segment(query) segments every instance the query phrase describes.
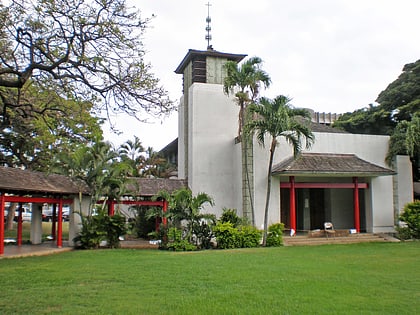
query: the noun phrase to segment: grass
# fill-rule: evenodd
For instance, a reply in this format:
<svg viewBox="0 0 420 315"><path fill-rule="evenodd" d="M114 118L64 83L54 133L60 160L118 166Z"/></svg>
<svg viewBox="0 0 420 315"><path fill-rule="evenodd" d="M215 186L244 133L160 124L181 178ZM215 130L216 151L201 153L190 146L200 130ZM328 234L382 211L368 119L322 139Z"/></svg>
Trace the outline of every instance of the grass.
<svg viewBox="0 0 420 315"><path fill-rule="evenodd" d="M184 314L406 314L416 314L420 308L420 242L400 243L371 243L347 245L336 245L228 250L213 250L198 252L172 252L153 250L115 250L75 251L50 256L0 260L0 272L1 286L0 309L2 314Z"/></svg>
<svg viewBox="0 0 420 315"><path fill-rule="evenodd" d="M30 238L30 227L31 223L29 222L23 222L22 225L22 240L25 244L25 242L29 242ZM47 236L51 235L52 227L52 222L42 222L42 239L46 239ZM17 223L13 222L13 230L5 230L5 238L12 238L17 239ZM69 222L63 222L62 227L63 231L62 235L63 239L68 239L69 231ZM57 226L56 224L56 228L57 230Z"/></svg>

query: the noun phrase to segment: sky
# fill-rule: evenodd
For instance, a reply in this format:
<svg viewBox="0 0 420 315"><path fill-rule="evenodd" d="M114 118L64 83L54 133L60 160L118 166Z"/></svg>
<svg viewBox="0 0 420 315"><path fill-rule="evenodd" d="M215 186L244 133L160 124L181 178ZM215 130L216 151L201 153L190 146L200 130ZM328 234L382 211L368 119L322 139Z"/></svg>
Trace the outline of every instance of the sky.
<svg viewBox="0 0 420 315"><path fill-rule="evenodd" d="M292 97L292 106L310 108L316 111L338 113L351 112L374 103L379 93L400 75L404 65L420 60L420 27L418 21L420 0L292 0L210 0L211 33L212 37L211 44L215 50L227 53L246 54L250 57L257 56L263 60L263 69L270 75L272 83L269 89L261 91L260 95L273 98L280 94ZM143 18L154 16L143 38L146 52L145 61L151 64L153 72L174 102L178 103L182 93L182 75L174 74L175 70L190 49L206 50L206 21L208 6L206 0L131 0L130 4L134 5L140 11ZM113 118L120 135L111 133L108 126L104 126L104 138L117 146L137 136L145 147L151 147L158 151L177 138L177 111L168 116L157 119L148 118L150 123L141 123L123 114Z"/></svg>

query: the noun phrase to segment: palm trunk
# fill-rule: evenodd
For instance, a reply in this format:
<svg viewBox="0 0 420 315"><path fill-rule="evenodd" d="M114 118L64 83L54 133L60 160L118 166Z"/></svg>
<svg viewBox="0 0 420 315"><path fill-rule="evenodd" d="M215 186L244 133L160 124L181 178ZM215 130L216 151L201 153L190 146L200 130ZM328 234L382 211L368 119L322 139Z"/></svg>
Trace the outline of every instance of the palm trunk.
<svg viewBox="0 0 420 315"><path fill-rule="evenodd" d="M266 245L268 230L268 219L269 203L271 192L271 175L273 160L275 150L276 146L276 139L273 138L272 143L271 141L270 154L268 171L267 178L267 184L266 201L265 205L264 222L263 246L265 247Z"/></svg>

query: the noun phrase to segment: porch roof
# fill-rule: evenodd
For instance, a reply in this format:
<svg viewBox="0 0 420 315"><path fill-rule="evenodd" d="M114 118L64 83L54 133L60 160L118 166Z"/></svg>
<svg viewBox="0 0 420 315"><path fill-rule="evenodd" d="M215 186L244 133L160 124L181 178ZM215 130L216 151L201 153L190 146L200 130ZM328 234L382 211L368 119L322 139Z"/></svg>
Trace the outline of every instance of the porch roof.
<svg viewBox="0 0 420 315"><path fill-rule="evenodd" d="M188 187L187 180L177 179L153 178L132 178L127 187L128 191L132 191L137 192L139 196L144 196L148 197L156 195L159 191L164 190L170 193L174 192L174 191L179 189Z"/></svg>
<svg viewBox="0 0 420 315"><path fill-rule="evenodd" d="M0 190L9 193L16 193L20 194L24 193L41 194L47 193L54 194L78 194L80 190L85 193L87 192L87 187L84 183L75 181L66 176L55 174L49 174L35 171L25 170L9 167L0 167Z"/></svg>
<svg viewBox="0 0 420 315"><path fill-rule="evenodd" d="M289 157L273 167L272 175L299 175L316 176L323 175L346 176L356 176L373 177L397 174L393 170L382 167L361 159L353 154L341 154L319 153L301 153L296 159L293 157Z"/></svg>

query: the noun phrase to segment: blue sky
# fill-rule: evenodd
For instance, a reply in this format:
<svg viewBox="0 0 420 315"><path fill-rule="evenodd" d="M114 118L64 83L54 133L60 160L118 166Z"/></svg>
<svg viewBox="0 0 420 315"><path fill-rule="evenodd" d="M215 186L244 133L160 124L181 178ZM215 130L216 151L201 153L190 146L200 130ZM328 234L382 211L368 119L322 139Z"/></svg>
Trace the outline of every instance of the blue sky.
<svg viewBox="0 0 420 315"><path fill-rule="evenodd" d="M282 94L292 97L294 106L311 108L316 111L341 113L355 110L374 102L380 92L400 74L403 66L420 58L420 29L417 16L420 11L420 1L414 0L297 0L261 0L257 1L237 0L213 0L210 7L212 43L214 49L223 52L245 54L262 58L264 62L263 67L272 78L272 86L261 95L272 97ZM151 63L154 72L169 93L171 99L177 102L181 96L182 76L173 72L189 49L205 50L207 46L205 38L206 33L207 1L193 0L132 0L133 5L140 10L143 17L155 16L144 36L147 61ZM116 127L123 133L118 136L111 134L105 125L105 138L117 145L137 135L145 146L151 146L157 151L177 137L177 112L169 117L152 120L148 124L140 123L133 119L121 115L115 118Z"/></svg>

